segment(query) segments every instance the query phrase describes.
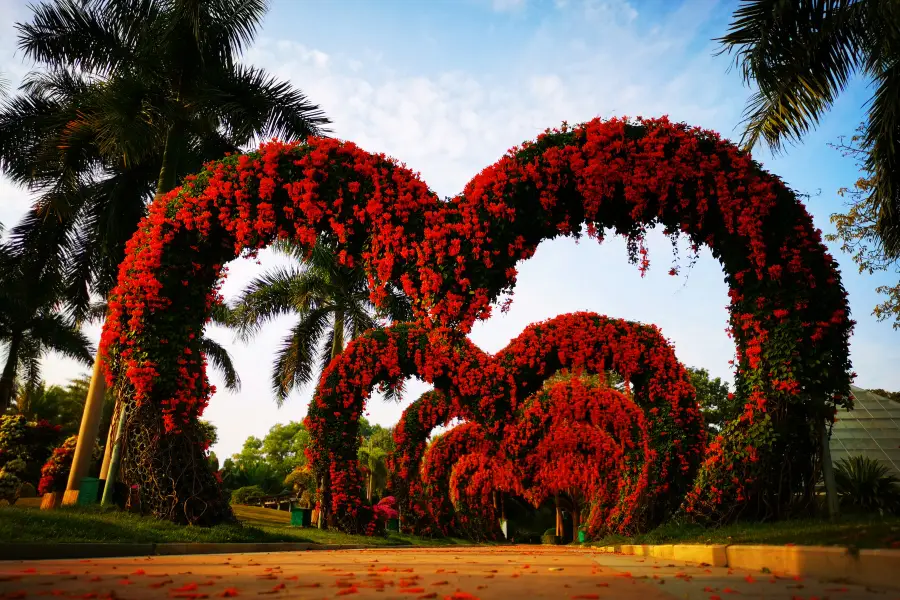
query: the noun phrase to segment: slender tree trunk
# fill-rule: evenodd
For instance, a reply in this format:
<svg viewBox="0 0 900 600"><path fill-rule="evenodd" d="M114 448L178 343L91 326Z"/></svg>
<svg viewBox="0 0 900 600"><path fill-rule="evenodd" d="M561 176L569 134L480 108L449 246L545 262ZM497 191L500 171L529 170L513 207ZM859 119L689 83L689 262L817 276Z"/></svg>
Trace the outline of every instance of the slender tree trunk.
<svg viewBox="0 0 900 600"><path fill-rule="evenodd" d="M367 487L367 500L371 503L373 492L373 488L374 478L372 473L370 472L368 476Z"/></svg>
<svg viewBox="0 0 900 600"><path fill-rule="evenodd" d="M92 376L72 463L63 500L63 504L69 505L77 503L81 480L86 474L90 465L94 447L96 442L106 386L105 378L102 372L102 361L99 348L95 357Z"/></svg>
<svg viewBox="0 0 900 600"><path fill-rule="evenodd" d="M21 334L14 334L11 338L9 345L7 359L0 380L0 414L4 413L10 407L15 391L15 381L20 348L23 339Z"/></svg>
<svg viewBox="0 0 900 600"><path fill-rule="evenodd" d="M834 520L838 515L839 511L837 493L832 461L830 451L830 442L827 427L823 420L820 426L820 433L822 453L822 464L823 476L826 492L826 500L829 518Z"/></svg>

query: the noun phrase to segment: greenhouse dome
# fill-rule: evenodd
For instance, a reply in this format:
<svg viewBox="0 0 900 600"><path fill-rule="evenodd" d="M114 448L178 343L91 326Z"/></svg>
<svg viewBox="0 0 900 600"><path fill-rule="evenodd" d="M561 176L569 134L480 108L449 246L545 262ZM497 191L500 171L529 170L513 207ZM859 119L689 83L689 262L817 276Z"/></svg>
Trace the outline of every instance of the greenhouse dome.
<svg viewBox="0 0 900 600"><path fill-rule="evenodd" d="M900 403L857 387L851 385L851 391L855 399L853 410L839 410L838 419L834 426L830 443L832 461L836 463L842 459L852 456L861 455L877 460L889 468L900 478Z"/></svg>

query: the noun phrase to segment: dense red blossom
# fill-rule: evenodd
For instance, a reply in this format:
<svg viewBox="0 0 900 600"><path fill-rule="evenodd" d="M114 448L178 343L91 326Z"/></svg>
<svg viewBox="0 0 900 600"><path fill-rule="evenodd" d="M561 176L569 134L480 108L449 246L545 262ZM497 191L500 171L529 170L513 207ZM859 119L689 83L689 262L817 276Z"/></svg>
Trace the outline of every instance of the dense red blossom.
<svg viewBox="0 0 900 600"><path fill-rule="evenodd" d="M712 443L686 510L693 515L720 516L753 500L755 506L783 507L797 494L807 494L816 447L809 434L832 408L822 401L850 402L848 340L852 323L835 261L826 251L807 211L786 186L717 134L660 119L595 121L548 133L514 150L476 176L456 199L441 202L414 173L381 155L368 154L351 143L315 138L303 144L269 143L252 153L219 160L153 205L128 245L101 342L106 372L130 399L159 406L168 432L177 432L182 423L200 414L214 391L207 381L199 340L205 319L216 302L225 264L245 252L254 252L278 238L291 238L307 248L323 237L340 246L345 262L363 264L370 275L373 300L383 302L387 281L403 285L425 327L447 326L464 335L476 319L488 317L491 303L515 284L517 262L532 256L542 239L577 234L582 226L599 238L608 228L629 238L630 253L643 271L650 263L641 239L646 229L661 223L669 233L686 235L694 246L707 245L722 264L730 291L730 329L737 348L737 386L748 407L728 438ZM759 462L741 461L734 450L750 446L758 450ZM491 406L492 393L485 402L488 423L509 406ZM790 468L775 468L786 459L793 462ZM789 423L794 432L777 435ZM456 386L467 386L464 374ZM346 416L355 422L351 407Z"/></svg>

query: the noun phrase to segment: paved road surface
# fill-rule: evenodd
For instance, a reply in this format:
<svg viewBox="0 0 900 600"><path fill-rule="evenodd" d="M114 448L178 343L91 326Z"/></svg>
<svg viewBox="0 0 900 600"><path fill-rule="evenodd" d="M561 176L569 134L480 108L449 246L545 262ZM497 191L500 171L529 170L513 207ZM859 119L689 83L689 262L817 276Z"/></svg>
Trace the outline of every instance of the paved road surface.
<svg viewBox="0 0 900 600"><path fill-rule="evenodd" d="M383 600L421 598L462 600L511 598L517 600L533 599L738 600L757 598L792 600L848 600L863 599L900 600L900 591L876 590L849 584L686 565L658 559L607 555L588 550L540 546L516 546L495 548L391 549L351 551L316 551L260 554L162 556L110 559L0 562L0 598L35 598L39 597L140 599L155 598L213 599L223 597L287 599L376 598Z"/></svg>

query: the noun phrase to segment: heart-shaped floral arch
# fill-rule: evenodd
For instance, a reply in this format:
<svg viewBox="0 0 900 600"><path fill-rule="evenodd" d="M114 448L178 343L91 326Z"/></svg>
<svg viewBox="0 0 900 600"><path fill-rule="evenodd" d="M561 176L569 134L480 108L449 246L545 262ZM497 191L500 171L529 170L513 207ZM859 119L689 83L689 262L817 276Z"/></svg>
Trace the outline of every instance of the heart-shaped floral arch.
<svg viewBox="0 0 900 600"><path fill-rule="evenodd" d="M812 499L819 423L833 415L835 404L849 403L850 367L847 342L853 325L837 269L804 207L786 186L717 134L660 119L595 121L550 132L514 150L476 176L457 199L442 202L415 174L382 155L368 154L351 143L315 138L303 144L269 143L256 152L218 160L153 205L128 245L101 342L107 376L134 407L126 425L125 479L142 483L145 505L159 516L190 522L217 522L231 514L211 474L206 473L194 422L212 394L199 344L203 327L218 298L217 290L229 261L287 237L308 248L320 237L338 246L345 264L361 261L369 272L375 301L381 301L387 281L399 283L413 302L424 327L451 326L464 335L476 319L489 316L491 302L515 285L515 263L531 256L542 240L586 230L597 237L609 228L638 242L647 228L661 223L672 236L682 232L697 246L706 244L722 265L730 291L730 330L737 348L736 393L746 401L746 412L711 444L689 498L689 510L699 517L722 518L736 508L761 508L778 514L792 503ZM758 450L759 461L750 475L739 453L749 446Z"/></svg>

